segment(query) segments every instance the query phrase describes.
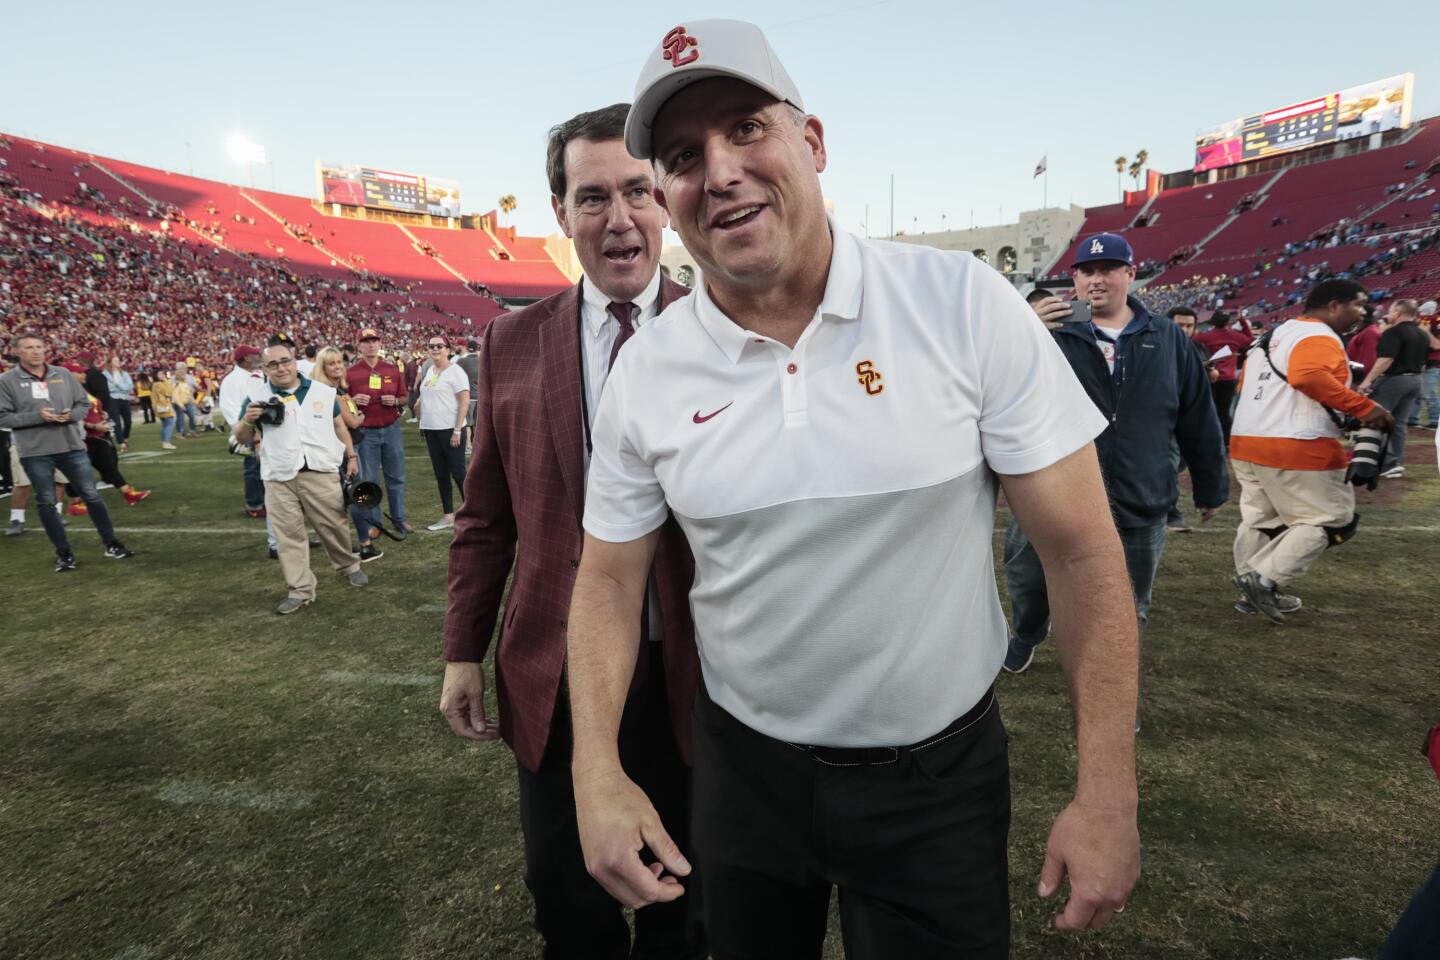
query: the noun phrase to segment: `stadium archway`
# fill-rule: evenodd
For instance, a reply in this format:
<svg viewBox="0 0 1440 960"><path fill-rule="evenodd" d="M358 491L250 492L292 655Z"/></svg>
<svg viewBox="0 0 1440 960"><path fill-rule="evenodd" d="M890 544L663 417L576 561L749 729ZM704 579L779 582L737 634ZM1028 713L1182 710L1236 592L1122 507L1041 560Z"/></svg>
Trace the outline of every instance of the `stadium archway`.
<svg viewBox="0 0 1440 960"><path fill-rule="evenodd" d="M1016 249L1011 246L1004 246L999 251L999 268L1003 274L1009 275L1014 273L1017 267L1018 261L1018 255Z"/></svg>
<svg viewBox="0 0 1440 960"><path fill-rule="evenodd" d="M980 260L988 264L990 261L988 251L983 248L977 248L972 250L972 254Z"/></svg>

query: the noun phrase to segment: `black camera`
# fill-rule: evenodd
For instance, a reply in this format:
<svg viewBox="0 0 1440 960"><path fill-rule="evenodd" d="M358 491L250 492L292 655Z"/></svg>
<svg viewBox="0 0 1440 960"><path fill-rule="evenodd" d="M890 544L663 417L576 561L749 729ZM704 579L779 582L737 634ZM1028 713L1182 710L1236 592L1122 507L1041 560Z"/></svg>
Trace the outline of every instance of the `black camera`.
<svg viewBox="0 0 1440 960"><path fill-rule="evenodd" d="M344 501L346 506L372 507L378 505L382 498L382 491L379 485L371 481L360 480L358 476L354 477L346 476L342 469L341 480L341 485Z"/></svg>
<svg viewBox="0 0 1440 960"><path fill-rule="evenodd" d="M258 403L262 410L258 422L262 424L276 426L283 425L285 418L285 403L278 397L272 396Z"/></svg>

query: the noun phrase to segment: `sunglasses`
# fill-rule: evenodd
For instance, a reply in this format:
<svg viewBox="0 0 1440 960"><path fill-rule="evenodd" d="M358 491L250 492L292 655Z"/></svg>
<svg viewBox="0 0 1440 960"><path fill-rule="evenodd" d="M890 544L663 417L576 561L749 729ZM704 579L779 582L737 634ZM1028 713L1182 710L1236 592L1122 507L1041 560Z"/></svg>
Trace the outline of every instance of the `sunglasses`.
<svg viewBox="0 0 1440 960"><path fill-rule="evenodd" d="M430 343L428 345L429 349L445 349L447 345L443 343Z"/></svg>

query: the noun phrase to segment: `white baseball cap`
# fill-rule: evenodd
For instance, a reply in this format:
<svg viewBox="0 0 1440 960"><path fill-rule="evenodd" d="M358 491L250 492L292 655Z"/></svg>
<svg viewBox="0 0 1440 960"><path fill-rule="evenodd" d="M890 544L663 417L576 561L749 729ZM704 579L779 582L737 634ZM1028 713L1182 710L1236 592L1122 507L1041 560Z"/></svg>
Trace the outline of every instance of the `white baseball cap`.
<svg viewBox="0 0 1440 960"><path fill-rule="evenodd" d="M804 111L804 107L799 91L758 25L734 20L700 20L678 25L667 32L646 60L636 84L635 93L625 126L625 143L629 154L641 160L654 156L651 143L654 119L667 100L688 84L713 77L729 77L741 80Z"/></svg>

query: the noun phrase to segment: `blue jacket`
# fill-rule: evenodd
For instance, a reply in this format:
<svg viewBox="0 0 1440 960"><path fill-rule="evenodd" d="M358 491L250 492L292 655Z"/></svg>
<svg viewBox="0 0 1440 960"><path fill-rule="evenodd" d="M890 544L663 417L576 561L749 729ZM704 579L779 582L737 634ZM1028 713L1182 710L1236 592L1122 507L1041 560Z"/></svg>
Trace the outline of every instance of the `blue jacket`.
<svg viewBox="0 0 1440 960"><path fill-rule="evenodd" d="M1065 324L1052 333L1089 397L1111 423L1095 442L1116 524L1121 527L1147 526L1163 521L1177 494L1177 476L1171 460L1172 435L1190 470L1197 508L1220 507L1228 498L1228 472L1221 430L1203 363L1185 335L1170 319L1152 316L1135 296L1126 300L1135 316L1117 341L1115 370L1112 376L1090 324Z"/></svg>

